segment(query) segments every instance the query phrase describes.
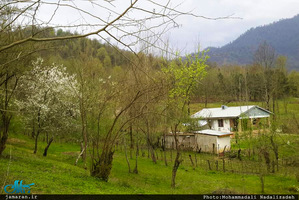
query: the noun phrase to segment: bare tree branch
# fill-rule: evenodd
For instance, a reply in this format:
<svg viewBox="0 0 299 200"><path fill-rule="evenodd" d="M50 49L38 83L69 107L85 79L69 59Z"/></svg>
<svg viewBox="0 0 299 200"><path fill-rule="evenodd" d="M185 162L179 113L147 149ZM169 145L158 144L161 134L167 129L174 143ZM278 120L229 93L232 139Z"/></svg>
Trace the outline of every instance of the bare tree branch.
<svg viewBox="0 0 299 200"><path fill-rule="evenodd" d="M3 51L18 45L31 41L41 42L44 41L53 41L70 39L83 38L88 36L95 35L106 30L109 27L124 16L137 2L139 0L135 0L133 3L118 16L114 19L108 23L102 28L93 32L87 33L88 34L76 35L60 37L41 38L39 38L29 37L22 40L17 41L12 43L8 45L3 46L0 48L0 52L4 52Z"/></svg>

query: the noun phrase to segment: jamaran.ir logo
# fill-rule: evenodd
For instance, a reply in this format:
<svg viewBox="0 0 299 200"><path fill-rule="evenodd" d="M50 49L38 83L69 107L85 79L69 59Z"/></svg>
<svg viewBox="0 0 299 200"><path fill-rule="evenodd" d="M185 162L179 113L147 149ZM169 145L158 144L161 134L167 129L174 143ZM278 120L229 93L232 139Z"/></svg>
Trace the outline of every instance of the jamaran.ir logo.
<svg viewBox="0 0 299 200"><path fill-rule="evenodd" d="M20 180L16 180L14 183L14 184L7 185L4 187L4 191L9 194L13 194L14 193L18 194L21 193L25 194L26 192L26 190L28 190L27 192L29 195L30 191L30 186L34 185L34 183L29 184L27 185L23 185L23 180L19 181Z"/></svg>

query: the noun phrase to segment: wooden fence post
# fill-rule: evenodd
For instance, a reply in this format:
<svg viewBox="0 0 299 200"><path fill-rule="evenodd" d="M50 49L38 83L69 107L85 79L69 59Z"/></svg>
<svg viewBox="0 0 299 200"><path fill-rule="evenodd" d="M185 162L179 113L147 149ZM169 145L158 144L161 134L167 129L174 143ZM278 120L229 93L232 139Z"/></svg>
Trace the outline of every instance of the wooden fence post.
<svg viewBox="0 0 299 200"><path fill-rule="evenodd" d="M192 158L191 154L189 154L189 157L192 164L193 170L195 170L195 166L193 161Z"/></svg>
<svg viewBox="0 0 299 200"><path fill-rule="evenodd" d="M209 168L210 171L211 169L210 162L211 161L207 160Z"/></svg>

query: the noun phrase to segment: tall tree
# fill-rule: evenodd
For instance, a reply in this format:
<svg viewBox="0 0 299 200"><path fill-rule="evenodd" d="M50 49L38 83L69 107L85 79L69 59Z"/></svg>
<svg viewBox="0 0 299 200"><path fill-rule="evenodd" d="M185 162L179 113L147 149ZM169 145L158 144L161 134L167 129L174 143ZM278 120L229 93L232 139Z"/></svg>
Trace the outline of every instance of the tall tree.
<svg viewBox="0 0 299 200"><path fill-rule="evenodd" d="M17 100L15 101L23 115L24 123L30 125L32 128L33 135L35 138L35 142L34 153L38 152L37 151L38 140L41 133L45 133L47 136L52 135L50 140L48 136L47 138L48 145L45 149L44 155L46 156L49 147L53 140L58 136L57 134L62 132L70 127L74 127L73 123L73 119L77 114L76 104L74 103L75 95L75 90L77 90L77 84L75 76L70 75L66 72L66 68L64 66L55 64L50 65L46 65L43 59L39 58L32 63L33 69L27 72L20 78L17 88Z"/></svg>
<svg viewBox="0 0 299 200"><path fill-rule="evenodd" d="M176 155L172 171L171 187L175 188L175 184L176 174L178 169L182 161L181 152L181 145L178 139L178 134L183 122L185 122L189 117L188 112L187 105L194 89L198 82L204 77L206 73L205 68L207 67L206 62L207 56L203 53L201 54L197 54L194 59L190 56L187 56L187 60L183 62L181 58L180 58L171 62L167 65L162 68L169 82L169 92L167 100L167 105L168 109L167 114L170 120L169 122L174 141L176 151Z"/></svg>
<svg viewBox="0 0 299 200"><path fill-rule="evenodd" d="M36 51L37 46L28 44L22 46L16 47L11 48L5 51L0 53L0 114L2 123L0 123L0 157L5 148L9 133L9 128L11 120L16 112L16 109L13 105L14 96L18 82L20 77L26 69L26 66L28 66L32 56ZM27 32L20 27L16 27L11 24L15 22L15 17L21 12L17 7L13 6L5 6L6 1L0 1L0 46L2 47L6 45L14 42L20 39Z"/></svg>
<svg viewBox="0 0 299 200"><path fill-rule="evenodd" d="M254 62L258 65L262 67L263 67L263 80L262 86L264 90L264 100L266 104L266 108L270 111L270 100L272 96L273 86L272 80L273 70L275 64L276 56L275 49L266 42L263 42L258 48L254 55Z"/></svg>

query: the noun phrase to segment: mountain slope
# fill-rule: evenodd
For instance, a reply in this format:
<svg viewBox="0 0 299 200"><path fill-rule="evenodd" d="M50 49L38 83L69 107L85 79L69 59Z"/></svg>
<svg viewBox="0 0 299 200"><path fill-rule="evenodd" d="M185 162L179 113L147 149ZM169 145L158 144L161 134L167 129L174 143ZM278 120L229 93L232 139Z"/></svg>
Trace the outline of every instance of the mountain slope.
<svg viewBox="0 0 299 200"><path fill-rule="evenodd" d="M220 48L209 47L210 51L209 53L210 57L210 62L216 62L219 64L249 64L253 62L253 55L256 50L261 43L265 41L273 47L275 48L277 54L284 55L288 57L288 61L289 69L294 69L299 70L299 15L298 15L290 19L283 19L277 22L268 25L262 26L256 28L252 28L240 36L232 42Z"/></svg>

